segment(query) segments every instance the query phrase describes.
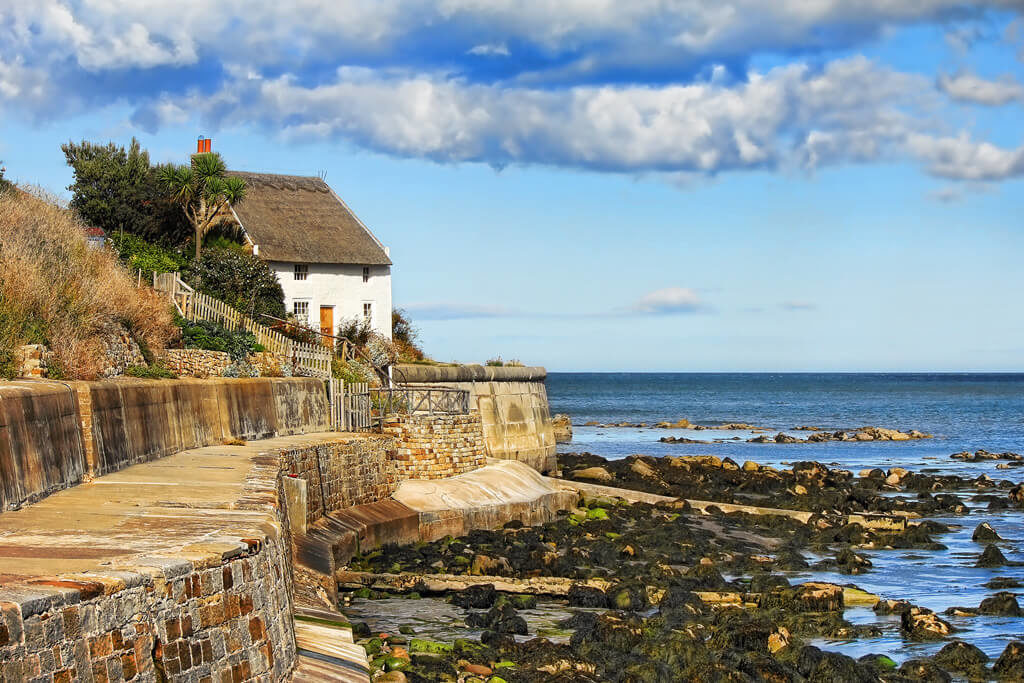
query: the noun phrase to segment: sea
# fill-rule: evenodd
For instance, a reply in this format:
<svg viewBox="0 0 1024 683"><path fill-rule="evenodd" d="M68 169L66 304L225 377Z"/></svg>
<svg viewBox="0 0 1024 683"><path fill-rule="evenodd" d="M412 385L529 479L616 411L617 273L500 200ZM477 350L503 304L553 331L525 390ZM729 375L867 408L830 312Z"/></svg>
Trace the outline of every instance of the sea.
<svg viewBox="0 0 1024 683"><path fill-rule="evenodd" d="M1024 374L670 373L553 373L548 374L546 386L552 413L569 414L574 425L573 442L559 445L559 452L589 452L615 460L632 454L663 455L708 454L782 467L798 461L811 460L856 471L877 467L975 476L984 473L996 480L1024 481L1024 468L997 470L998 461L966 463L948 457L955 452L979 450L1024 452ZM1024 580L1024 513L1017 511L989 512L984 504L971 503L969 515L935 519L954 526L954 532L935 537L949 548L941 551L899 550L866 552L875 567L865 575L851 576L811 571L793 573L791 581L822 580L855 585L886 598L901 598L939 612L953 606L977 607L983 598L995 593L981 585L997 576ZM829 442L809 444L746 443L755 432L706 430L584 426L588 421L606 424L675 422L684 418L695 424L744 423L805 438L795 427L808 426L835 430L871 426L921 431L933 435L931 439L903 442ZM898 662L936 652L944 643L912 643L899 636L899 617L879 617L866 607L846 610L847 620L878 625L883 637L843 641L818 640L813 644L857 656L869 653L887 654ZM959 632L955 635L978 646L994 658L1010 640L1024 638L1024 618L983 616L970 618L945 617ZM998 545L1006 557L1023 565L988 570L973 566L983 548L970 540L976 525L987 520L1006 541ZM657 440L667 435L709 441L703 444L664 444ZM1015 589L1020 601L1024 604L1024 589ZM969 499L976 491L960 492Z"/></svg>

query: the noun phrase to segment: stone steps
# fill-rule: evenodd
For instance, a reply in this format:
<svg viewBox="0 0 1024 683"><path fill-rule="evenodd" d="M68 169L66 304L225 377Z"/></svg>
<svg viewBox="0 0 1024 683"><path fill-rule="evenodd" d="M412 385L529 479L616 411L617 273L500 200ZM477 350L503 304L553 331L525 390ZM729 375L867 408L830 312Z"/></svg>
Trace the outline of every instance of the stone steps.
<svg viewBox="0 0 1024 683"><path fill-rule="evenodd" d="M368 683L370 679L366 653L363 647L355 644L351 629L340 613L320 608L296 606L294 625L297 649L297 659L291 680L296 682L333 681L341 683Z"/></svg>

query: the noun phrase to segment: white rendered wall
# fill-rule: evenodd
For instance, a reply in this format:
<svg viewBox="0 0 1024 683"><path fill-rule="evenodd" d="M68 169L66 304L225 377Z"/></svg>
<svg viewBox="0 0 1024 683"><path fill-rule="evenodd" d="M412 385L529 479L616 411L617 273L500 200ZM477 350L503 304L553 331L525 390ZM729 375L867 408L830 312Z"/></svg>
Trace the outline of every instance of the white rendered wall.
<svg viewBox="0 0 1024 683"><path fill-rule="evenodd" d="M309 301L309 325L319 330L321 306L334 306L333 322L335 331L342 320L357 318L362 319L363 305L367 301L373 304L372 326L374 330L390 339L392 303L390 266L370 266L370 277L368 282L363 282L363 266L351 264L308 264L308 274L306 280L296 280L294 276L294 263L278 262L268 262L270 269L276 273L285 295L285 304L289 313L293 312L295 300Z"/></svg>

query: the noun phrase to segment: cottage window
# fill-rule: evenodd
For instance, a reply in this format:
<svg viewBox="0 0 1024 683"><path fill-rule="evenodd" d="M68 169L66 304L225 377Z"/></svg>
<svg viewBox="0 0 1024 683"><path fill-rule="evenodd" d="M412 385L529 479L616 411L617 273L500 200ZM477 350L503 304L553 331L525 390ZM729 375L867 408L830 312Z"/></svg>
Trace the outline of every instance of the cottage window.
<svg viewBox="0 0 1024 683"><path fill-rule="evenodd" d="M308 276L308 271L309 267L305 264L294 264L294 280L306 280Z"/></svg>
<svg viewBox="0 0 1024 683"><path fill-rule="evenodd" d="M293 312L296 318L300 323L304 323L308 322L309 308L309 301L293 301Z"/></svg>
<svg viewBox="0 0 1024 683"><path fill-rule="evenodd" d="M365 283L369 282L370 276L370 266L364 266L362 270L362 274L363 282Z"/></svg>
<svg viewBox="0 0 1024 683"><path fill-rule="evenodd" d="M372 322L373 308L373 304L369 302L365 302L363 305L363 315L364 319L368 322Z"/></svg>

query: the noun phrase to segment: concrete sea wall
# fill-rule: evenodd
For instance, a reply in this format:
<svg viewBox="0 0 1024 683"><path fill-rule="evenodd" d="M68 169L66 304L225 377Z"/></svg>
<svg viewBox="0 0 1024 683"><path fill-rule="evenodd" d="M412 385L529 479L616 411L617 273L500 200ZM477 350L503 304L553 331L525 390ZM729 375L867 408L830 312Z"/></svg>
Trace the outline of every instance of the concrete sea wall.
<svg viewBox="0 0 1024 683"><path fill-rule="evenodd" d="M0 510L11 509L80 482L87 471L84 444L79 422L79 407L77 393L67 385L56 382L25 381L0 384Z"/></svg>
<svg viewBox="0 0 1024 683"><path fill-rule="evenodd" d="M169 381L122 380L98 382L20 381L0 384L0 510L11 510L89 478L115 472L127 466L233 438L254 439L328 429L329 407L322 381L308 378L260 378Z"/></svg>
<svg viewBox="0 0 1024 683"><path fill-rule="evenodd" d="M469 390L471 406L479 410L485 439L486 454L490 457L524 462L540 472L555 470L556 445L545 385L546 371L539 367L489 367L474 365L448 367L417 365L396 366L394 374L397 381L414 385L442 386Z"/></svg>
<svg viewBox="0 0 1024 683"><path fill-rule="evenodd" d="M188 449L219 443L230 438L255 439L328 429L329 411L325 389L321 380L309 378L277 378L225 379L210 380L144 381L131 382L121 381L91 383L86 386L92 403L90 408L95 458L94 474L100 475L115 471L129 465L163 457Z"/></svg>

